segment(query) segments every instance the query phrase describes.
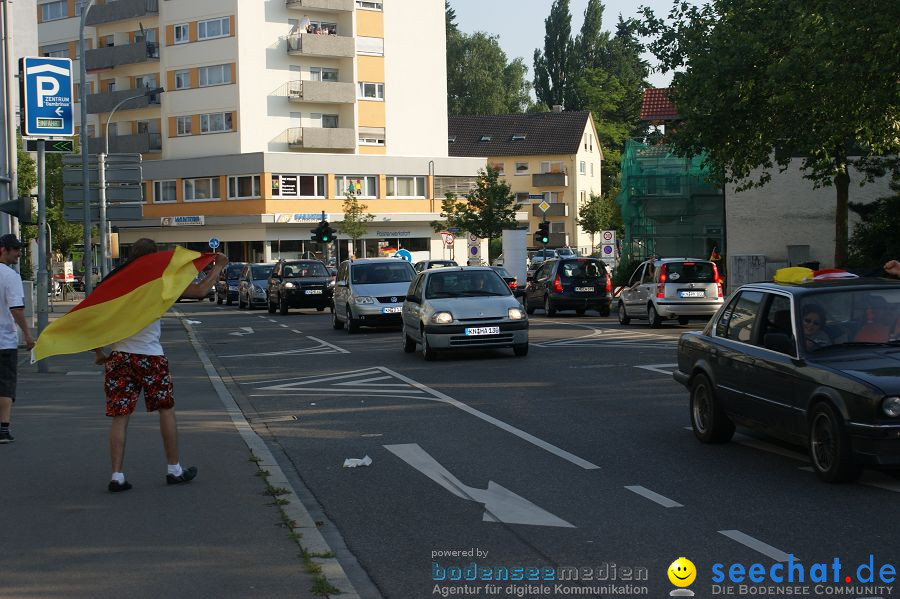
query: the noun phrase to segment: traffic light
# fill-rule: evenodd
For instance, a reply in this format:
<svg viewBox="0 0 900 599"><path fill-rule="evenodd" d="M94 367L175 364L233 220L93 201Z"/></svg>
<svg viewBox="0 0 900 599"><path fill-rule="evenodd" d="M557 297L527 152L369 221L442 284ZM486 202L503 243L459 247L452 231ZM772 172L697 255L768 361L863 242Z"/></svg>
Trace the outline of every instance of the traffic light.
<svg viewBox="0 0 900 599"><path fill-rule="evenodd" d="M33 207L32 199L32 195L22 195L16 200L9 201L0 203L0 212L6 213L16 217L19 219L20 224L35 224L32 211Z"/></svg>
<svg viewBox="0 0 900 599"><path fill-rule="evenodd" d="M335 231L326 220L323 220L318 223L311 236L311 240L318 243L332 243L335 239Z"/></svg>
<svg viewBox="0 0 900 599"><path fill-rule="evenodd" d="M549 242L549 222L543 220L539 225L537 230L534 235L534 239L536 244L545 245Z"/></svg>

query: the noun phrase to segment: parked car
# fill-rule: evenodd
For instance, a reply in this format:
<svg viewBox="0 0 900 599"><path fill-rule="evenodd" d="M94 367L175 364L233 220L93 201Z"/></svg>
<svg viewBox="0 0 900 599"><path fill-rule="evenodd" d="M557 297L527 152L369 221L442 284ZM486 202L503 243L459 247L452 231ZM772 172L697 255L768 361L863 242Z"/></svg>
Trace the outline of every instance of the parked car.
<svg viewBox="0 0 900 599"><path fill-rule="evenodd" d="M415 264L414 268L417 273L427 269L436 268L440 268L450 266L459 266L454 260L424 260Z"/></svg>
<svg viewBox="0 0 900 599"><path fill-rule="evenodd" d="M503 267L504 265L504 256L501 252L501 254L494 258L494 259L491 263L492 266L498 266Z"/></svg>
<svg viewBox="0 0 900 599"><path fill-rule="evenodd" d="M900 466L900 328L897 317L900 309L900 283L881 279L858 279L789 285L771 283L749 284L738 289L702 332L683 333L678 344L678 366L673 378L690 389L690 416L695 435L703 443L721 443L730 440L737 425L757 428L789 442L806 445L816 474L823 480L833 482L854 480L863 465Z"/></svg>
<svg viewBox="0 0 900 599"><path fill-rule="evenodd" d="M502 278L490 267L458 267L424 271L419 274L410 286L402 307L404 352L414 352L417 344L421 344L423 356L426 360L434 360L440 351L455 349L512 348L516 356L525 356L528 352L528 319Z"/></svg>
<svg viewBox="0 0 900 599"><path fill-rule="evenodd" d="M333 297L333 329L341 329L346 325L348 333L354 333L362 326L397 326L401 324L401 308L410 282L416 274L411 263L394 258L373 258L341 262L336 279Z"/></svg>
<svg viewBox="0 0 900 599"><path fill-rule="evenodd" d="M581 316L589 309L597 310L601 316L609 316L612 296L611 278L603 261L593 258L575 258L573 259L556 259L544 261L527 285L523 303L528 314L532 314L538 308L543 308L546 315L551 316L558 310L573 310Z"/></svg>
<svg viewBox="0 0 900 599"><path fill-rule="evenodd" d="M225 303L230 306L233 302L237 301L238 295L238 284L241 273L246 263L242 262L230 262L221 272L219 278L215 286L216 300L218 304Z"/></svg>
<svg viewBox="0 0 900 599"><path fill-rule="evenodd" d="M249 263L244 265L243 269L238 282L238 309L246 308L251 310L258 306L267 306L267 293L266 288L274 266L272 263Z"/></svg>
<svg viewBox="0 0 900 599"><path fill-rule="evenodd" d="M331 278L325 265L322 261L304 260L286 260L282 259L274 266L267 288L267 304L269 313L275 313L276 309L283 315L288 313L290 308L315 308L320 312L331 304L331 289L329 285Z"/></svg>
<svg viewBox="0 0 900 599"><path fill-rule="evenodd" d="M617 306L619 322L623 325L629 324L632 319L646 319L651 327L658 328L665 319L677 319L682 326L694 318L708 319L723 305L723 289L716 264L709 260L689 258L664 258L647 260L639 265L632 275L627 285L622 289Z"/></svg>
<svg viewBox="0 0 900 599"><path fill-rule="evenodd" d="M520 289L518 285L518 281L516 277L512 275L501 266L490 266L504 281L512 292L514 296L518 297L524 294L524 288Z"/></svg>

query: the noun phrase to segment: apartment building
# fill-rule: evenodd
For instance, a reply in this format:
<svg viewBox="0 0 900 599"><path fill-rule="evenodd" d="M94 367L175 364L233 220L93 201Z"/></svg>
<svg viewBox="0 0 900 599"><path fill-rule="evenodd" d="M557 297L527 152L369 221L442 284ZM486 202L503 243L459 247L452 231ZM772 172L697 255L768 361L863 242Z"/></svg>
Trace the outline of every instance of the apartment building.
<svg viewBox="0 0 900 599"><path fill-rule="evenodd" d="M401 246L423 256L442 251L441 240L428 224L440 216L434 188L473 180L484 160L448 157L444 3L440 0L96 0L87 13L84 59L88 75L87 90L76 89L76 100L86 102L88 116L85 127L91 153L101 151L108 137L109 152L141 152L145 187L142 221L116 223L123 245L144 236L201 250L215 236L232 260L267 260L313 250L309 237L323 210L331 222L342 220L342 203L349 191L356 194L376 218L354 252L359 256L383 255ZM82 59L77 46L80 10L86 0L37 0L40 54ZM144 92L161 85L166 91L153 99Z"/></svg>
<svg viewBox="0 0 900 599"><path fill-rule="evenodd" d="M533 234L544 217L550 224L550 247L571 247L586 255L591 254L591 238L577 223L579 208L589 200L591 194L601 194L600 168L603 157L590 111L566 112L558 109L544 113L489 116L459 116L449 118L449 154L458 157L486 156L489 164L498 170L527 211L528 230ZM542 211L540 206L545 200L549 205L547 212Z"/></svg>

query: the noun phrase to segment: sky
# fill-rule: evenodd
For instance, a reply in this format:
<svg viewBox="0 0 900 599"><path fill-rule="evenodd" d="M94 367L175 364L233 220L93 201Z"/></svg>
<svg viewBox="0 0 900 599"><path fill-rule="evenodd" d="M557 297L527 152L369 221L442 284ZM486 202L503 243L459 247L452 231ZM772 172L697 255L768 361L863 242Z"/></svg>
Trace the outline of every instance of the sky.
<svg viewBox="0 0 900 599"><path fill-rule="evenodd" d="M529 79L532 78L533 53L536 48L543 48L545 27L544 22L549 13L553 0L449 0L456 13L458 27L464 32L484 31L493 35L499 35L499 43L509 59L522 56L529 71ZM639 6L644 5L650 7L660 16L666 16L674 0L604 0L603 30L613 31L621 13L624 18L636 16ZM573 37L580 30L588 0L570 0ZM666 87L671 79L671 74L651 73L649 80L654 87ZM651 54L644 57L652 64L656 64Z"/></svg>

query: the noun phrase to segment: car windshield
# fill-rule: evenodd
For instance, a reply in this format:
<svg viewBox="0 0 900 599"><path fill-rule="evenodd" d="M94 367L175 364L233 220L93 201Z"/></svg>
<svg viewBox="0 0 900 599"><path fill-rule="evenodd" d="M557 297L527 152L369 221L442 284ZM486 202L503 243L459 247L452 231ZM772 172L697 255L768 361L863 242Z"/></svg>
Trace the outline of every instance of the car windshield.
<svg viewBox="0 0 900 599"><path fill-rule="evenodd" d="M400 260L392 262L361 264L354 264L351 268L351 282L354 284L377 284L410 282L416 273L411 265L407 262Z"/></svg>
<svg viewBox="0 0 900 599"><path fill-rule="evenodd" d="M564 257L572 257L576 256L575 252L572 249L568 248L563 248L556 250L556 252L559 256Z"/></svg>
<svg viewBox="0 0 900 599"><path fill-rule="evenodd" d="M492 270L482 271L453 271L433 273L426 282L425 299L433 299L458 297L508 296L510 292L504 281Z"/></svg>
<svg viewBox="0 0 900 599"><path fill-rule="evenodd" d="M235 280L240 278L240 275L244 265L229 265L226 270L226 280Z"/></svg>
<svg viewBox="0 0 900 599"><path fill-rule="evenodd" d="M494 267L493 270L498 273L501 277L508 278L512 278L512 276L505 268L501 267Z"/></svg>
<svg viewBox="0 0 900 599"><path fill-rule="evenodd" d="M889 288L860 290L844 289L831 291L826 289L802 296L799 313L800 325L804 335L807 351L813 352L832 347L854 345L875 345L900 343L900 285Z"/></svg>
<svg viewBox="0 0 900 599"><path fill-rule="evenodd" d="M307 263L285 264L283 274L284 278L302 278L313 277L320 278L329 276L323 264L316 262Z"/></svg>
<svg viewBox="0 0 900 599"><path fill-rule="evenodd" d="M667 278L667 282L680 284L685 283L714 283L716 278L712 262L670 262L665 264Z"/></svg>
<svg viewBox="0 0 900 599"><path fill-rule="evenodd" d="M258 280L265 279L269 278L275 265L256 265L251 267L251 278L254 280Z"/></svg>
<svg viewBox="0 0 900 599"><path fill-rule="evenodd" d="M568 277L597 279L605 276L605 270L604 266L600 261L594 260L581 259L579 260L564 260L560 266L560 272L563 277Z"/></svg>

